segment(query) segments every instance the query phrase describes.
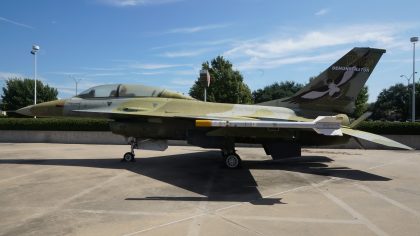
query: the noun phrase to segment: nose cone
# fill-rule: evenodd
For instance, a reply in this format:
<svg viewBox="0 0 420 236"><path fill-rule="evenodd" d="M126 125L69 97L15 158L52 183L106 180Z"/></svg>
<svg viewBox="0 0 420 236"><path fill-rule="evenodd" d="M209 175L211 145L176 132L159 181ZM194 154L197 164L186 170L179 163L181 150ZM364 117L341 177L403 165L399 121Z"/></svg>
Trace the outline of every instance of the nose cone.
<svg viewBox="0 0 420 236"><path fill-rule="evenodd" d="M35 105L30 105L32 106L28 106L17 110L16 112L19 114L27 116L34 116L33 112L32 111L32 110L34 106Z"/></svg>
<svg viewBox="0 0 420 236"><path fill-rule="evenodd" d="M65 104L65 100L57 100L55 101L51 101L25 107L20 109L16 111L18 113L26 116L53 117L58 117L63 115L63 109Z"/></svg>

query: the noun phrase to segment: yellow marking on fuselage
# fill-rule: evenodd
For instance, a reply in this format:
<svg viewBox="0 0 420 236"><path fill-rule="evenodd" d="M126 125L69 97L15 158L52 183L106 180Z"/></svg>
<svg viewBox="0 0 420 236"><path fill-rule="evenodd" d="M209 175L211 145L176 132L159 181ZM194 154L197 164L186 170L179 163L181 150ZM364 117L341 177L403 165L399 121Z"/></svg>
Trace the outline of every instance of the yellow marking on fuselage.
<svg viewBox="0 0 420 236"><path fill-rule="evenodd" d="M212 125L212 121L210 120L196 120L196 127L211 127Z"/></svg>

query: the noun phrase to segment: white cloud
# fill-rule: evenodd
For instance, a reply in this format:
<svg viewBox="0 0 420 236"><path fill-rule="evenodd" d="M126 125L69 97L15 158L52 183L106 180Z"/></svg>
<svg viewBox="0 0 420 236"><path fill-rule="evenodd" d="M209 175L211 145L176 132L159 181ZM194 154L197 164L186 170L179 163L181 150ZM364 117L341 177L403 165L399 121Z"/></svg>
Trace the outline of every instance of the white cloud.
<svg viewBox="0 0 420 236"><path fill-rule="evenodd" d="M30 29L34 29L34 27L21 23L15 21L2 17L0 17L0 21L6 22L12 24L22 27Z"/></svg>
<svg viewBox="0 0 420 236"><path fill-rule="evenodd" d="M186 76L193 75L198 76L199 72L199 71L201 67L198 67L193 69L187 70L181 70L173 71L173 74L177 75L181 75Z"/></svg>
<svg viewBox="0 0 420 236"><path fill-rule="evenodd" d="M195 33L203 31L212 30L214 29L225 28L231 25L229 24L209 24L211 25L206 25L191 27L177 28L171 29L163 33L169 34L180 33Z"/></svg>
<svg viewBox="0 0 420 236"><path fill-rule="evenodd" d="M98 0L98 2L109 5L121 7L139 6L152 5L158 5L176 2L183 1L181 0Z"/></svg>
<svg viewBox="0 0 420 236"><path fill-rule="evenodd" d="M170 82L171 84L181 86L186 86L191 87L193 85L195 81L194 80L180 79L172 79Z"/></svg>
<svg viewBox="0 0 420 236"><path fill-rule="evenodd" d="M183 70L150 70L139 72L131 72L131 74L136 75L154 76L155 75L167 75L186 76L192 76L190 75L197 76L198 74L199 68L193 68L195 69Z"/></svg>
<svg viewBox="0 0 420 236"><path fill-rule="evenodd" d="M164 52L161 56L170 58L187 57L192 57L200 55L206 52L210 51L210 49L196 49L198 50L180 51Z"/></svg>
<svg viewBox="0 0 420 236"><path fill-rule="evenodd" d="M109 73L103 72L105 73L90 73L83 75L86 77L117 77L125 75L125 73Z"/></svg>
<svg viewBox="0 0 420 236"><path fill-rule="evenodd" d="M272 68L280 65L325 60L329 59L330 50L337 50L337 48L342 48L348 50L352 47L357 46L364 46L379 47L388 49L401 47L398 36L401 31L411 27L407 25L401 24L397 25L389 25L355 25L335 27L328 30L321 30L304 32L300 35L273 37L269 39L262 40L262 39L247 41L236 45L231 49L225 52L224 56L235 59L235 61L239 61L240 68L245 69Z"/></svg>
<svg viewBox="0 0 420 236"><path fill-rule="evenodd" d="M304 55L288 57L281 58L277 59L267 60L260 58L253 58L247 61L240 63L236 66L238 70L259 69L264 69L275 68L284 65L294 64L308 62L314 63L315 62L322 62L334 60L339 58L345 54L349 50L338 50L331 53L325 53L314 55Z"/></svg>
<svg viewBox="0 0 420 236"><path fill-rule="evenodd" d="M239 40L229 39L219 39L221 40L198 41L186 42L170 44L166 45L158 46L151 48L153 50L157 50L169 48L178 47L182 47L189 46L187 47L196 46L214 46L219 45L230 44L238 41Z"/></svg>
<svg viewBox="0 0 420 236"><path fill-rule="evenodd" d="M300 36L284 38L283 37L271 39L266 41L261 41L247 42L236 47L224 53L228 56L234 56L243 55L269 58L273 58L300 51L305 51L322 47L342 45L354 43L370 43L387 44L395 42L395 35L396 31L394 26L390 27L386 26L365 26L355 26L339 27L333 30L325 31L313 31L307 32Z"/></svg>
<svg viewBox="0 0 420 236"><path fill-rule="evenodd" d="M170 68L183 67L190 67L193 65L189 64L147 64L135 63L128 66L131 68L138 69L151 70L166 69Z"/></svg>
<svg viewBox="0 0 420 236"><path fill-rule="evenodd" d="M7 80L13 78L24 78L25 76L21 74L17 73L7 72L0 72L0 80Z"/></svg>
<svg viewBox="0 0 420 236"><path fill-rule="evenodd" d="M70 78L76 78L76 79L80 78L93 77L103 77L118 76L122 76L126 74L121 72L116 73L118 72L98 71L100 72L93 72L95 73L89 72L82 73L78 72L47 72L47 74L61 75L62 76Z"/></svg>
<svg viewBox="0 0 420 236"><path fill-rule="evenodd" d="M51 72L45 72L48 74L60 75L67 76L78 76L83 75L86 73L74 72L58 71L55 71Z"/></svg>
<svg viewBox="0 0 420 236"><path fill-rule="evenodd" d="M138 75L159 75L167 73L164 71L148 71L146 72L134 72L131 74Z"/></svg>
<svg viewBox="0 0 420 236"><path fill-rule="evenodd" d="M315 15L318 16L322 16L328 13L329 11L329 9L327 8L323 8L325 9L322 9L316 12Z"/></svg>
<svg viewBox="0 0 420 236"><path fill-rule="evenodd" d="M123 68L111 67L82 67L81 69L85 70L98 71L119 71L123 70Z"/></svg>

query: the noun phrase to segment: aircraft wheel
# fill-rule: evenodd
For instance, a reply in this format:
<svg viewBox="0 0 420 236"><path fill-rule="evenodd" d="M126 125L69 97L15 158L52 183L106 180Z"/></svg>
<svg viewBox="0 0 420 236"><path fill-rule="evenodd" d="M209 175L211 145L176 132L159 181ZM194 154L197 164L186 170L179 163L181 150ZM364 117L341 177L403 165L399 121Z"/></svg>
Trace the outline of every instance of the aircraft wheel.
<svg viewBox="0 0 420 236"><path fill-rule="evenodd" d="M234 169L239 168L241 164L241 160L239 156L235 152L234 154L230 154L225 157L225 163L226 167L230 169Z"/></svg>
<svg viewBox="0 0 420 236"><path fill-rule="evenodd" d="M134 154L130 152L128 152L124 154L122 161L127 162L133 162L135 161Z"/></svg>

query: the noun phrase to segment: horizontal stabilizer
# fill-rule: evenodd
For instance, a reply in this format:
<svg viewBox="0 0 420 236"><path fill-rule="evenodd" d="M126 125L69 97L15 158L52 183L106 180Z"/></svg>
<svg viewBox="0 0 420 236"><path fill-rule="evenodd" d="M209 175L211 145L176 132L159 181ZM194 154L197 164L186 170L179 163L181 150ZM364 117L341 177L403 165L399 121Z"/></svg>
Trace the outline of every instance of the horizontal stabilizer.
<svg viewBox="0 0 420 236"><path fill-rule="evenodd" d="M279 121L265 121L243 120L196 120L196 127L241 127L264 128L285 128L308 129L314 129L317 133L330 136L342 136L341 127L341 120L334 116L318 116L314 121L308 122L301 122Z"/></svg>
<svg viewBox="0 0 420 236"><path fill-rule="evenodd" d="M346 128L341 128L342 132L347 135L368 141L386 146L391 147L409 150L413 150L412 148L385 137L371 133L365 132L363 131Z"/></svg>

